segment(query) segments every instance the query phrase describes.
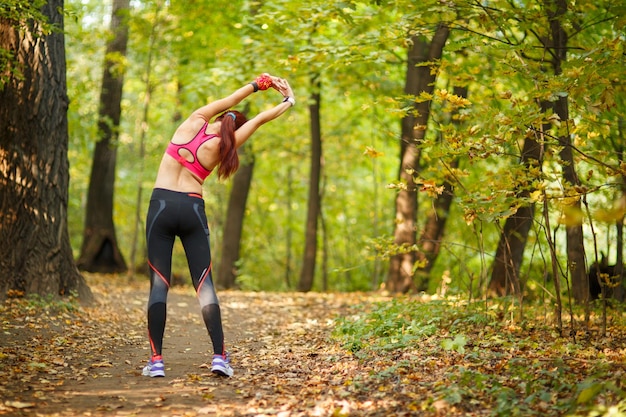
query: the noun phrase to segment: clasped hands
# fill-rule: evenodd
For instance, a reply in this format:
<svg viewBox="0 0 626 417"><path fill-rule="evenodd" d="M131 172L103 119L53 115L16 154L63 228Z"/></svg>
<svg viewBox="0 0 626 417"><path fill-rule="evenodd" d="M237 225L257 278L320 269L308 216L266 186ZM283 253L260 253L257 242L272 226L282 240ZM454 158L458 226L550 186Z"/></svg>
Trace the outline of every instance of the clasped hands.
<svg viewBox="0 0 626 417"><path fill-rule="evenodd" d="M256 82L259 87L259 89L264 90L270 87L274 88L278 91L285 97L290 97L294 98L293 92L287 80L279 77L273 76L267 73L264 73L256 78Z"/></svg>

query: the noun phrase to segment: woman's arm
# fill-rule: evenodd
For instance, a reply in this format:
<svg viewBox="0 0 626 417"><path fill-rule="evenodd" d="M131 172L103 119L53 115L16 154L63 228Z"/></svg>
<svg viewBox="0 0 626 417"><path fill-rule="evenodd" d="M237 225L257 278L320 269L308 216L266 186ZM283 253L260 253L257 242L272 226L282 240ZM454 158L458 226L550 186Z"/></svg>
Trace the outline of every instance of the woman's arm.
<svg viewBox="0 0 626 417"><path fill-rule="evenodd" d="M200 117L206 121L210 121L214 117L224 111L236 105L251 94L255 92L254 86L250 83L240 88L228 96L214 101L206 105L199 108L192 113L191 117Z"/></svg>
<svg viewBox="0 0 626 417"><path fill-rule="evenodd" d="M256 78L254 82L248 84L240 88L228 96L212 102L194 111L191 116L196 116L208 121L217 115L228 109L233 107L238 104L244 99L253 93L260 89L265 90L272 87L282 92L276 84L280 79L269 74L262 74Z"/></svg>
<svg viewBox="0 0 626 417"><path fill-rule="evenodd" d="M284 100L280 103L272 108L264 111L260 113L248 121L235 131L236 144L237 148L244 144L249 138L259 127L268 122L275 119L284 113L295 104L295 100L293 92L287 81L282 79L274 80L274 87L284 95Z"/></svg>

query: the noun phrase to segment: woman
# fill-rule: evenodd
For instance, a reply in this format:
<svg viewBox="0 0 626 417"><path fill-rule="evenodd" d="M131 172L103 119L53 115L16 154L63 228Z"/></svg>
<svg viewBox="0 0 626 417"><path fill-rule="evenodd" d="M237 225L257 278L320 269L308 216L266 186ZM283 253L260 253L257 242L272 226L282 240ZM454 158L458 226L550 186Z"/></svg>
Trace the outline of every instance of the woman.
<svg viewBox="0 0 626 417"><path fill-rule="evenodd" d="M162 354L162 345L166 319L166 303L171 277L171 260L175 237L179 235L185 251L193 283L201 308L202 316L212 342L214 352L211 371L222 376L232 376L233 372L225 349L220 307L213 283L208 225L202 195L202 183L216 167L219 180L227 178L237 170L239 164L237 149L262 125L280 116L295 104L293 92L287 81L267 74L263 74L228 96L210 103L196 110L176 130L161 161L154 187L147 216L146 233L150 274L150 291L147 314L151 358L143 370L143 376L161 377L165 375ZM284 96L282 102L248 120L238 111L228 110L259 89L266 90L272 86Z"/></svg>

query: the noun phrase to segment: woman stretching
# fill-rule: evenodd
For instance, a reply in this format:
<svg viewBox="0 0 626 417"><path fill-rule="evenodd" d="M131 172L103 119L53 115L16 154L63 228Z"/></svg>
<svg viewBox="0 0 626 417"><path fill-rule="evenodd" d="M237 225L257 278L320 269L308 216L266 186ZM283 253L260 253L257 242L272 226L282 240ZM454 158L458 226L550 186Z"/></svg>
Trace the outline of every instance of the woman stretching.
<svg viewBox="0 0 626 417"><path fill-rule="evenodd" d="M193 284L200 304L202 316L213 346L212 373L230 377L233 373L225 347L220 308L213 281L208 225L202 195L202 185L207 176L216 168L219 179L229 178L239 167L237 149L262 125L280 116L295 104L293 92L287 81L267 74L263 74L228 96L210 103L194 111L176 130L160 163L147 215L146 234L150 275L150 291L147 309L148 332L151 349L151 358L143 370L143 375L153 377L165 376L162 348L166 317L166 305L171 276L172 251L176 235L180 238L185 251ZM271 87L279 91L285 97L278 105L262 112L248 121L242 113L230 109L257 90L266 90Z"/></svg>

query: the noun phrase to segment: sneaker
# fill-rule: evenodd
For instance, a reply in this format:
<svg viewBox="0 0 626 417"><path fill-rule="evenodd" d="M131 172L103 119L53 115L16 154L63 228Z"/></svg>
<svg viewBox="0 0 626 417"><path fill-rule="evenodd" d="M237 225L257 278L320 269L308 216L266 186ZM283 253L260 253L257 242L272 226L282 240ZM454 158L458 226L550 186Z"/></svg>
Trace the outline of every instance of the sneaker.
<svg viewBox="0 0 626 417"><path fill-rule="evenodd" d="M158 377L165 377L164 368L164 364L162 356L155 356L150 359L149 364L144 367L142 372L143 376Z"/></svg>
<svg viewBox="0 0 626 417"><path fill-rule="evenodd" d="M233 376L234 371L230 365L229 360L229 354L227 353L224 355L213 355L212 366L211 371L217 375L229 377Z"/></svg>

